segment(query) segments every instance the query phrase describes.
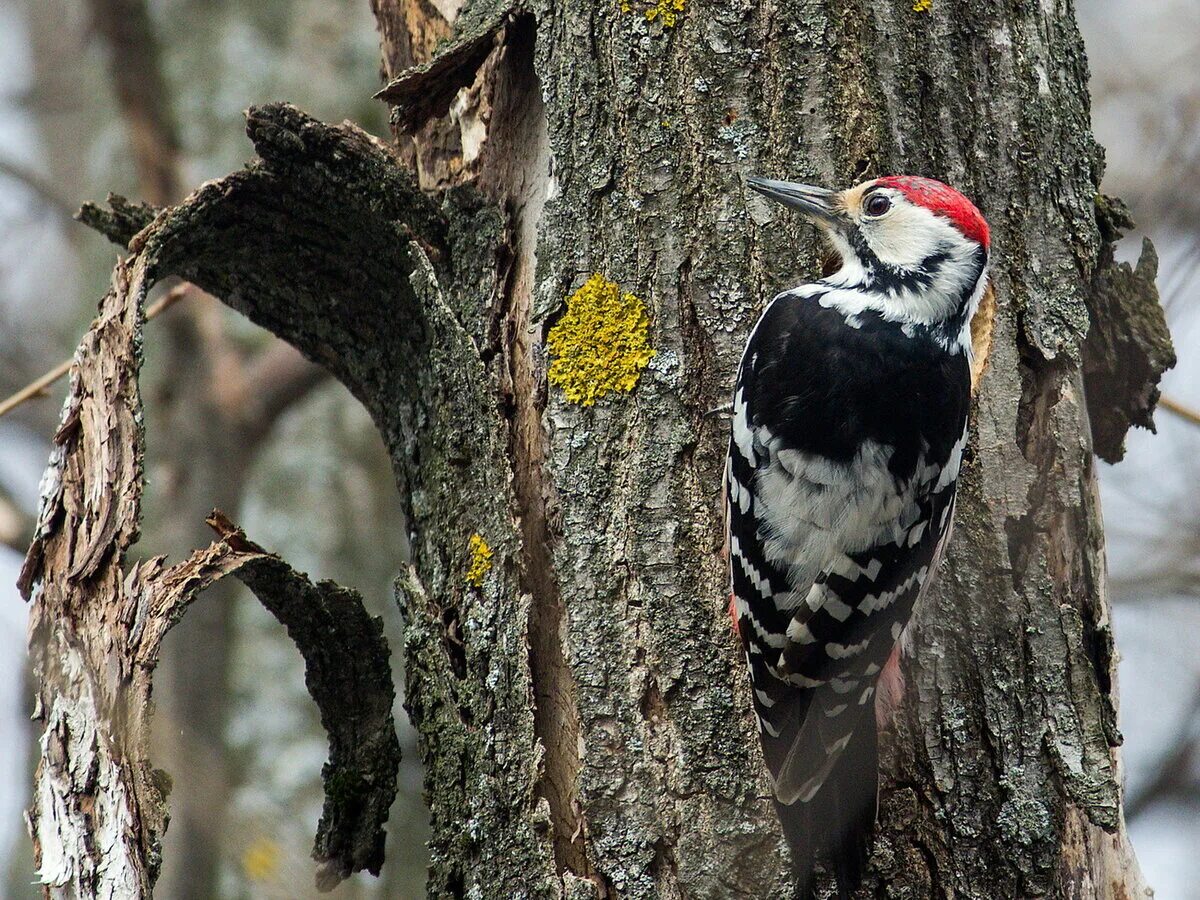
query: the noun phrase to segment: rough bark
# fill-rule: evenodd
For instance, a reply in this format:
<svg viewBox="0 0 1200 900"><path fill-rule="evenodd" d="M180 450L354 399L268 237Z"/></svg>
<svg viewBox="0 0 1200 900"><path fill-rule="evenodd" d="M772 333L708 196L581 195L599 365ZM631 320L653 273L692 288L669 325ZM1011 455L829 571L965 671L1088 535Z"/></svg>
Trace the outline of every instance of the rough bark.
<svg viewBox="0 0 1200 900"><path fill-rule="evenodd" d="M262 443L278 416L322 379L324 373L280 341L255 354L241 349L230 338L220 305L194 291L190 302L165 320L155 347L160 377L148 385L155 481L148 508L152 553L183 554L208 539L203 518L212 507L235 510L244 497L246 477ZM227 812L238 774L225 744L230 703L229 670L235 636L233 621L238 591L228 582L214 585L206 602L183 621L170 643L159 682L166 725L156 735L160 753L191 774L176 790L171 842L177 850L165 870L165 886L177 900L203 900L220 875ZM125 128L142 199L161 206L178 200L184 191L181 173L184 161L171 86L164 70L162 47L146 0L88 0L91 23L108 51L110 81Z"/></svg>
<svg viewBox="0 0 1200 900"><path fill-rule="evenodd" d="M150 766L148 751L152 681L164 637L199 592L232 573L247 584L286 628L306 659L307 682L330 736L331 756L324 772L326 800L314 850L320 886L331 886L358 869L378 872L383 859L383 826L393 797L399 752L391 710L394 693L381 622L368 617L358 596L328 583L315 585L248 540L220 515L212 519L221 539L171 568L159 556L125 569L125 553L136 540L140 526L144 448L139 388L143 305L158 268L170 265L164 254L149 252L119 263L98 315L76 354L71 383L43 488L37 530L18 584L30 601L30 652L38 691L34 717L43 727L30 823L39 878L48 897L147 898L159 873L171 778Z"/></svg>
<svg viewBox="0 0 1200 900"><path fill-rule="evenodd" d="M1089 133L1085 58L1069 4L761 3L675 9L613 3L581 6L477 0L463 10L437 60L395 78L383 95L398 99L397 132L418 135L445 109L444 84L470 86L456 97L491 111L459 175L476 183L427 201L391 153L351 127L325 127L282 105L251 111L249 132L261 159L160 214L130 249L171 246L175 269L329 367L370 409L390 451L413 528L413 567L400 582L410 712L420 732L433 820L432 896L706 897L786 895L790 883L749 711L745 676L728 627L718 499L726 425L706 413L724 402L746 332L772 292L819 267L814 235L744 191L742 176L756 172L842 185L891 170L942 176L976 197L992 225L995 295L988 367L978 384L955 535L937 590L918 615L904 707L884 741L881 822L863 897L1131 897L1146 894L1122 825L1112 648L1088 403L1121 404L1126 398L1089 398L1083 372L1083 341L1113 310L1095 297L1113 267L1094 203L1102 158ZM646 302L655 356L633 390L583 407L547 383L545 337L570 294L599 272ZM394 0L376 0L389 75L406 47L396 29L413 14ZM1152 383L1170 354L1163 333L1136 351L1155 363L1119 389L1152 406ZM1122 308L1146 311L1152 302L1143 276Z"/></svg>
<svg viewBox="0 0 1200 900"><path fill-rule="evenodd" d="M1174 366L1176 361L1156 285L1158 258L1151 241L1144 239L1136 267L1115 263L1113 247L1125 230L1135 227L1131 217L1121 200L1101 195L1097 197L1098 225L1104 242L1089 297L1091 324L1083 349L1083 370L1095 452L1102 459L1113 464L1124 457L1124 437L1132 425L1154 430L1153 412L1159 397L1158 384L1161 374Z"/></svg>
<svg viewBox="0 0 1200 900"><path fill-rule="evenodd" d="M1082 358L1091 302L1115 276L1093 201L1103 164L1089 130L1085 56L1069 5L851 4L774 3L688 7L671 27L614 3L585 8L532 2L519 14L504 3L472 2L433 62L399 75L380 96L396 102L396 130L410 134L446 108L445 86L468 85L486 35L499 28L491 65L491 120L477 183L507 215L500 302L508 327L494 378L504 394L524 586L535 614L528 635L538 772L529 809L548 818L556 879L539 884L539 860L508 857L498 866L493 848L512 842L512 814L475 796L459 799L460 770L445 763L448 754L479 764L473 752L437 742L442 707L454 697L428 678L410 685L409 707L426 735L436 846L462 840L462 821L477 838L468 858L436 854L431 887L499 896L492 887L519 878L524 891L579 896L776 895L787 881L724 614L718 502L723 425L703 415L724 401L748 326L774 290L811 273L820 253L809 231L746 193L740 180L748 173L843 185L896 170L944 177L978 199L993 226L996 294L990 370L982 377L965 471L958 530L937 592L918 620L905 709L886 744L881 829L865 894L882 896L1133 896L1143 892L1121 824L1111 636ZM540 347L564 300L591 272L601 272L648 301L657 356L631 398L582 409L547 388ZM1146 362L1109 396L1095 380L1088 403L1129 406L1135 413L1101 429L1103 447L1120 441L1129 421L1146 424L1155 381L1170 359L1166 333L1153 330L1155 300L1143 269L1126 304L1150 324L1123 346ZM452 669L442 680L463 689L491 683L468 667L466 679ZM1121 331L1112 303L1091 304L1100 326ZM430 667L428 647L410 647L409 666ZM417 568L429 565L429 543L418 541Z"/></svg>

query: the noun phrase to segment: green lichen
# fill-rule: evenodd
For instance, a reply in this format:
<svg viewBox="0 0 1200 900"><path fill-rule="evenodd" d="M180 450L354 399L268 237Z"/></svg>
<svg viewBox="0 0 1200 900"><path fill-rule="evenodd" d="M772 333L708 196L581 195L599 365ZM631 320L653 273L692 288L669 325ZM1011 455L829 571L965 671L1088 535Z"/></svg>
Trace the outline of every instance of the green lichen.
<svg viewBox="0 0 1200 900"><path fill-rule="evenodd" d="M548 372L549 382L562 388L567 400L590 407L600 398L612 392L630 393L655 353L648 341L649 321L644 303L635 295L621 291L618 284L597 273L567 299L567 312L547 335L547 346L553 359Z"/></svg>
<svg viewBox="0 0 1200 900"><path fill-rule="evenodd" d="M470 557L470 563L464 580L470 585L477 588L482 586L485 577L492 567L493 551L481 535L475 533L470 536L468 543L468 550Z"/></svg>
<svg viewBox="0 0 1200 900"><path fill-rule="evenodd" d="M659 21L665 29L674 28L686 7L687 0L650 0L636 3L632 0L621 0L620 8L623 13L636 13L642 15L649 22Z"/></svg>

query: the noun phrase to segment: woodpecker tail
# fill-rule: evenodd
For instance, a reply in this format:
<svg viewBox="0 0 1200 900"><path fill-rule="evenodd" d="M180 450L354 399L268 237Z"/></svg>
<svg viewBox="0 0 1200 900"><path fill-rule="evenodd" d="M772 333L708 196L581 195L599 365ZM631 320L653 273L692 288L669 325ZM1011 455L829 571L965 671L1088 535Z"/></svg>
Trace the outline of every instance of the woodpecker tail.
<svg viewBox="0 0 1200 900"><path fill-rule="evenodd" d="M873 713L859 719L849 744L837 759L818 791L807 801L799 800L786 804L776 801L776 808L791 851L800 900L816 900L817 880L815 871L818 865L836 878L838 900L849 900L863 879L877 814L878 786L877 726Z"/></svg>

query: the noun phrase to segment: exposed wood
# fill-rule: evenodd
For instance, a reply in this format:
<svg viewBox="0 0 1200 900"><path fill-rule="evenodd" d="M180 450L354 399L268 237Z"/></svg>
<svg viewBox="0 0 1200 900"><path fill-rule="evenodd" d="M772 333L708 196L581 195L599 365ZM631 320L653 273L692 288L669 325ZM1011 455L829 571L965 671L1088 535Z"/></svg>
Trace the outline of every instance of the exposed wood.
<svg viewBox="0 0 1200 900"><path fill-rule="evenodd" d="M144 296L153 281L153 257L138 256L116 264L112 287L74 358L71 386L43 490L35 536L17 584L30 603L30 652L38 694L34 718L43 726L30 822L39 877L47 896L89 898L148 897L159 873L171 778L150 765L148 750L152 679L164 638L199 592L235 572L285 625L306 659L308 687L319 705L331 742L331 758L325 769L326 805L315 848L320 884L330 886L354 870L378 870L383 858L383 824L394 795L399 749L391 716L393 688L381 623L366 614L357 595L327 583L315 586L250 541L221 516L213 519L222 539L173 567L158 556L125 569L126 553L138 537L143 481L142 411L138 383Z"/></svg>
<svg viewBox="0 0 1200 900"><path fill-rule="evenodd" d="M504 20L498 19L469 35L458 39L448 48L443 50L429 62L406 71L377 93L376 98L389 101L395 108L395 121L399 130L404 133L416 131L431 118L446 116L453 100L458 92L472 83L476 73L492 50Z"/></svg>

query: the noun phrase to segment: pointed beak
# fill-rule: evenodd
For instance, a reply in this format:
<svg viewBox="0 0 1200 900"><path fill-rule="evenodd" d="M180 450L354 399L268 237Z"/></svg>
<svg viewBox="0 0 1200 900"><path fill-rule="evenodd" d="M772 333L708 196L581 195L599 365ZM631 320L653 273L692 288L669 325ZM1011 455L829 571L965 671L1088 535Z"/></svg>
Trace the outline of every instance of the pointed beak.
<svg viewBox="0 0 1200 900"><path fill-rule="evenodd" d="M770 199L797 209L810 218L829 227L841 228L848 224L845 215L837 201L838 193L825 188L797 183L771 180L757 177L748 177L745 182L750 188Z"/></svg>

